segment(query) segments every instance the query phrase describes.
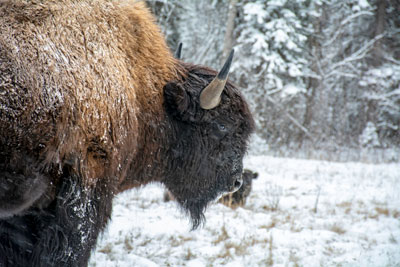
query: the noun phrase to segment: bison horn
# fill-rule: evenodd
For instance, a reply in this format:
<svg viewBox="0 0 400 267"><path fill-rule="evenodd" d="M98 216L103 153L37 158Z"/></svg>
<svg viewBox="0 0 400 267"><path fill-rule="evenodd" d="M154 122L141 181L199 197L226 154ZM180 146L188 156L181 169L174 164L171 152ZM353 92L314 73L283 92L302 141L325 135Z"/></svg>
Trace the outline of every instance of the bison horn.
<svg viewBox="0 0 400 267"><path fill-rule="evenodd" d="M232 50L229 55L225 63L220 71L216 77L212 80L208 86L203 89L200 95L200 104L201 108L206 109L212 109L219 105L221 99L221 95L227 81L228 76L233 56L235 50Z"/></svg>
<svg viewBox="0 0 400 267"><path fill-rule="evenodd" d="M182 44L183 43L179 43L178 47L175 53L175 58L177 59L181 59Z"/></svg>

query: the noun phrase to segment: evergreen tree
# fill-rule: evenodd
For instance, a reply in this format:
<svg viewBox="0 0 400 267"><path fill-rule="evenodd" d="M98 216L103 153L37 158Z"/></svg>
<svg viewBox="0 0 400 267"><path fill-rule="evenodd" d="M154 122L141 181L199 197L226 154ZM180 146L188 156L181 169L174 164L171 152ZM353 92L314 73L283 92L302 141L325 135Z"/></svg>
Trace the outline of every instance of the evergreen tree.
<svg viewBox="0 0 400 267"><path fill-rule="evenodd" d="M306 90L306 77L310 72L307 65L307 56L305 52L307 44L307 36L312 29L308 23L312 14L307 11L309 3L298 1L273 0L275 1L242 1L240 7L240 15L237 30L237 43L236 48L239 60L234 63L234 74L236 79L244 89L255 112L260 134L271 144L278 145L286 144L295 139L301 133L309 134L308 130L303 127L299 121L304 113L304 94Z"/></svg>

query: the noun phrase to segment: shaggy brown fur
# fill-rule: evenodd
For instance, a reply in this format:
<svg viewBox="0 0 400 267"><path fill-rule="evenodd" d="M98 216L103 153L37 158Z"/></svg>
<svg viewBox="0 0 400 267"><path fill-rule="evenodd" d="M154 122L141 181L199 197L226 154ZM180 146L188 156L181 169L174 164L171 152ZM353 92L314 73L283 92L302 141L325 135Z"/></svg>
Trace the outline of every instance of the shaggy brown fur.
<svg viewBox="0 0 400 267"><path fill-rule="evenodd" d="M0 2L0 266L85 266L99 234L104 228L111 214L112 199L118 192L154 181L164 183L190 217L195 229L204 219L204 211L208 204L222 193L231 191L241 184L242 160L254 122L244 99L232 83L227 82L218 106L210 110L201 109L198 96L218 73L205 67L187 64L174 59L151 15L143 3L130 0L10 0Z"/></svg>
<svg viewBox="0 0 400 267"><path fill-rule="evenodd" d="M10 72L7 76L3 74L2 90L19 98L0 99L3 102L12 99L13 103L2 103L0 126L4 141L13 142L14 146L21 145L27 154L34 153L44 166L58 166L64 159L85 158L85 162L79 162L80 172L86 176L84 180L92 184L108 174L117 175L117 180L124 181L128 166L138 151L132 151L132 147L137 147L142 141L145 124L139 124L139 110L145 110L162 120L164 115L162 105L163 101L161 88L170 80L178 79L177 72L178 67L150 15L140 2L130 1L113 2L112 1L51 1L33 4L22 1L11 1L3 3L0 8L2 19L0 23L1 73ZM29 131L31 135L21 138L20 131ZM113 160L109 162L102 161L106 157ZM78 169L78 163L74 162L72 167ZM64 122L55 124L55 120ZM147 146L148 150L155 149Z"/></svg>

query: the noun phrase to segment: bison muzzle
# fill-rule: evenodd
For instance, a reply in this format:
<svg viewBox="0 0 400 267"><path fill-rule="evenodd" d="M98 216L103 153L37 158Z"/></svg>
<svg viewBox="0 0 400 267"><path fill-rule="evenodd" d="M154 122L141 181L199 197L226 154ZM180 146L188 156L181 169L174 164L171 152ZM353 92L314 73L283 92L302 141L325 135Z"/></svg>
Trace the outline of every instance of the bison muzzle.
<svg viewBox="0 0 400 267"><path fill-rule="evenodd" d="M150 13L143 3L130 0L64 0L60 1L42 0L2 0L0 4L0 266L86 266L98 235L104 228L110 217L113 197L119 192L153 182L163 183L191 218L194 229L204 220L204 211L208 204L223 193L236 190L241 184L242 161L254 123L247 104L238 90L228 79L229 69L233 55L232 51L220 73L202 66L184 63L172 55Z"/></svg>
<svg viewBox="0 0 400 267"><path fill-rule="evenodd" d="M244 169L242 177L243 177L243 183L241 187L236 191L232 193L229 193L221 198L219 202L225 205L234 209L240 206L244 206L246 202L248 196L249 196L252 189L252 180L257 178L259 174L248 169Z"/></svg>

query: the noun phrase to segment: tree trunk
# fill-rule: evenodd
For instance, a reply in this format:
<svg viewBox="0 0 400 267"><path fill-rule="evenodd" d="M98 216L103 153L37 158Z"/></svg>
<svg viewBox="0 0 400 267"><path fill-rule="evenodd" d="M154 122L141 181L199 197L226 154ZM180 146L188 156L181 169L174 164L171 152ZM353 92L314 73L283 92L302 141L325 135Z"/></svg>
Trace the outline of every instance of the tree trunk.
<svg viewBox="0 0 400 267"><path fill-rule="evenodd" d="M374 38L384 33L385 29L386 9L386 1L388 0L377 0L377 7L375 15L375 23L374 36L371 38ZM372 53L372 65L374 66L378 66L382 64L383 60L383 50L382 46L383 40L381 39L377 41L376 40Z"/></svg>
<svg viewBox="0 0 400 267"><path fill-rule="evenodd" d="M321 80L314 77L309 77L307 84L306 104L306 108L303 121L303 126L313 132L311 125L312 120L313 121L314 108L316 92L320 85ZM319 18L315 20L314 25L314 35L310 35L309 48L311 52L312 59L311 69L314 74L321 74L318 65L318 61L321 60L321 49L320 40L318 40L318 36L321 36L321 24L325 17L323 13ZM302 144L306 135L302 134L300 137L300 145ZM316 7L316 9L321 9L321 7Z"/></svg>
<svg viewBox="0 0 400 267"><path fill-rule="evenodd" d="M221 60L223 63L230 52L233 47L234 39L233 37L235 25L235 21L237 10L236 6L238 1L236 0L231 0L229 4L229 8L226 26L226 30L224 38L223 57L222 55Z"/></svg>

